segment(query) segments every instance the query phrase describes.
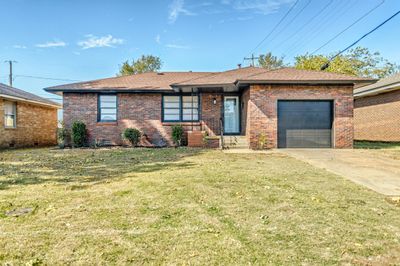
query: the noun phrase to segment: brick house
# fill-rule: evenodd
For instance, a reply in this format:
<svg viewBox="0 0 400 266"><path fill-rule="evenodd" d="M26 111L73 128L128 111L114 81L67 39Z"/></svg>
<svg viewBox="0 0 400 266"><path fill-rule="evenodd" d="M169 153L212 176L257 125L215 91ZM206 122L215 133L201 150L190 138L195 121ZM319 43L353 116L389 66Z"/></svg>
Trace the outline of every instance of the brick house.
<svg viewBox="0 0 400 266"><path fill-rule="evenodd" d="M57 145L56 137L57 123L57 110L62 107L58 104L30 93L0 83L0 148L38 146Z"/></svg>
<svg viewBox="0 0 400 266"><path fill-rule="evenodd" d="M375 141L400 142L400 73L380 80L374 84L358 88L354 90L355 104L354 114L355 120L355 139L359 140Z"/></svg>
<svg viewBox="0 0 400 266"><path fill-rule="evenodd" d="M284 68L270 71L255 67L247 67L221 72L171 72L149 73L118 77L51 87L44 90L63 96L64 122L69 128L74 120L81 120L86 123L90 141L98 140L117 145L122 143L121 132L128 127L136 127L144 133L149 142L157 146L172 145L171 134L171 125L180 124L190 133L204 131L213 136L237 136L243 139L250 148L258 148L261 138L266 139L268 148L301 147L320 147L351 148L353 144L353 89L356 84L371 83L370 79L361 78L325 72L299 70L291 68Z"/></svg>

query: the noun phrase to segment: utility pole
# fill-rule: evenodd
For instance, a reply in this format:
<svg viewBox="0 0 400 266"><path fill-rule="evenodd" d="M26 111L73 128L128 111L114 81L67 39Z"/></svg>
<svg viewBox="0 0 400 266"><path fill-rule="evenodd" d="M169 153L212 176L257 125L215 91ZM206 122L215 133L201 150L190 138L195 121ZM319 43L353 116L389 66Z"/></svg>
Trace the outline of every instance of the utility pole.
<svg viewBox="0 0 400 266"><path fill-rule="evenodd" d="M255 66L255 59L259 59L259 57L255 57L253 53L251 57L245 57L244 60L251 60L251 66Z"/></svg>
<svg viewBox="0 0 400 266"><path fill-rule="evenodd" d="M12 69L13 71L12 67L13 69L13 63L17 63L17 61L10 60L6 60L5 63L9 63L9 86L12 87L13 83L12 85L13 81L13 74Z"/></svg>

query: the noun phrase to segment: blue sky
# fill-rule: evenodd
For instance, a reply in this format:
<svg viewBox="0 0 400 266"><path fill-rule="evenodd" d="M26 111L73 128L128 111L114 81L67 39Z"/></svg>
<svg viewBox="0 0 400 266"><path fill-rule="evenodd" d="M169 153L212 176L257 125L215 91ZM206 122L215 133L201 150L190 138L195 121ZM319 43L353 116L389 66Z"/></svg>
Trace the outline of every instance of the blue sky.
<svg viewBox="0 0 400 266"><path fill-rule="evenodd" d="M2 13L0 17L0 82L7 83L8 67L3 61L11 59L19 62L14 65L14 86L47 97L55 97L44 92L41 88L70 82L64 81L30 78L25 76L33 76L74 80L88 80L113 76L118 72L118 65L125 60L136 58L143 54L152 54L161 57L164 71L217 71L235 68L238 63L249 64L242 59L253 51L256 55L270 51L276 55L283 55L289 63L295 55L307 52L312 52L371 9L383 2L379 7L336 39L319 51L319 53L328 53L340 50L377 25L400 9L400 0L299 0L291 12L277 29L258 48L254 49L296 1L292 0L193 0L102 1L12 0L0 0L0 9ZM379 52L385 57L400 64L400 15L359 44Z"/></svg>

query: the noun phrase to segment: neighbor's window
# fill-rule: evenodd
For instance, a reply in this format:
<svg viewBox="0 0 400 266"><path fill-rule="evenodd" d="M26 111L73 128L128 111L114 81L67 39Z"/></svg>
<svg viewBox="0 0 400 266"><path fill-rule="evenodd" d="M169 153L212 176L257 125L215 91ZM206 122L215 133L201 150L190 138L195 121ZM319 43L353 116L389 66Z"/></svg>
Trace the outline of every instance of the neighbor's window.
<svg viewBox="0 0 400 266"><path fill-rule="evenodd" d="M117 120L117 96L115 95L100 95L99 98L99 121L104 122L112 122Z"/></svg>
<svg viewBox="0 0 400 266"><path fill-rule="evenodd" d="M4 104L4 126L7 128L16 128L16 104L15 102L11 102L5 101Z"/></svg>
<svg viewBox="0 0 400 266"><path fill-rule="evenodd" d="M163 98L163 121L179 122L182 121L199 121L199 116L198 111L199 107L198 102L199 102L198 95L189 96L175 95L174 96L164 95Z"/></svg>

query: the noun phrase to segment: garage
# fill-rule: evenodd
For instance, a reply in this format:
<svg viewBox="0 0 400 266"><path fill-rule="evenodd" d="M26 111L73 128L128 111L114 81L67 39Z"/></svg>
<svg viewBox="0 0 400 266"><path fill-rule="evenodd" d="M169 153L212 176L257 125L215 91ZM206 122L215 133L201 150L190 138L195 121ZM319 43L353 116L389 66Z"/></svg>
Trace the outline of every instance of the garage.
<svg viewBox="0 0 400 266"><path fill-rule="evenodd" d="M332 146L333 102L328 100L278 100L278 148L331 148Z"/></svg>

